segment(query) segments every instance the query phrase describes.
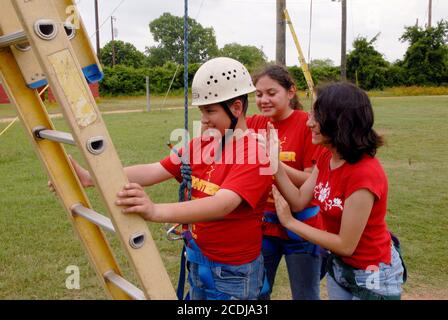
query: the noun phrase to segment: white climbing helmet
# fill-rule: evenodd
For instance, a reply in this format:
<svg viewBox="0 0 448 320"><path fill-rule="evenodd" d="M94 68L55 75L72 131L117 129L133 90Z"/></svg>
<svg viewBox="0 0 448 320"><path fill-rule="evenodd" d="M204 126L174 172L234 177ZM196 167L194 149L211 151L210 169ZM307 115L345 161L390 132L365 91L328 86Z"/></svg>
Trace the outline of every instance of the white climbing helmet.
<svg viewBox="0 0 448 320"><path fill-rule="evenodd" d="M225 57L220 57L209 60L199 68L194 77L192 84L192 106L208 105L222 102L256 91L249 73L245 66L236 60Z"/></svg>

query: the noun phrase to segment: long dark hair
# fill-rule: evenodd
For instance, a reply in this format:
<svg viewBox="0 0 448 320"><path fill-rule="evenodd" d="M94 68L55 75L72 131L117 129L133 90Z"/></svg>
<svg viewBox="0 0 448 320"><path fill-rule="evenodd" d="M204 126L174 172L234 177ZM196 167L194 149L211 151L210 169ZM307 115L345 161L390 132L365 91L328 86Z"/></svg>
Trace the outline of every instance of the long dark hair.
<svg viewBox="0 0 448 320"><path fill-rule="evenodd" d="M355 85L347 82L340 82L327 85L317 90L317 99L314 105L313 110L315 120L320 126L321 134L327 138L330 145L336 149L343 159L352 164L358 162L365 153L371 157L375 156L378 148L383 145L383 139L373 130L374 116L371 103L366 93Z"/></svg>
<svg viewBox="0 0 448 320"><path fill-rule="evenodd" d="M266 76L270 78L275 81L288 91L293 87L297 87L294 80L286 68L280 65L272 64L274 65L269 65L262 70L257 72L253 76L253 83L256 85L259 80L263 77ZM290 102L290 107L294 110L303 110L303 106L300 102L296 93L293 98Z"/></svg>

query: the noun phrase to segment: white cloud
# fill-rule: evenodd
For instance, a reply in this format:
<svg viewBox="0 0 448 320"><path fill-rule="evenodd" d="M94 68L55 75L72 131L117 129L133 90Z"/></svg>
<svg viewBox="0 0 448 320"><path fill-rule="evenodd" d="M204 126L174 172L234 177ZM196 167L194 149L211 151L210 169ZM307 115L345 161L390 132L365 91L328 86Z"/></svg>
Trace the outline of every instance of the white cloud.
<svg viewBox="0 0 448 320"><path fill-rule="evenodd" d="M228 43L235 42L245 45L253 45L263 49L269 59L275 60L275 47L276 25L275 0L189 0L189 16L195 19L205 27L214 27L219 48ZM415 25L417 18L421 27L427 22L428 8L428 0L347 0L348 6L347 18L348 22L347 39L348 50L350 50L352 41L359 35L371 38L381 31L376 47L390 61L402 58L407 46L398 40L404 30L404 26ZM133 44L142 52L146 46L155 45L147 25L166 11L181 17L184 11L184 0L151 1L139 0L114 0L107 1L99 1L101 22L108 18L113 10L121 3L114 15L117 19L116 26L119 31L119 39ZM329 58L339 64L340 58L340 3L329 0L313 0L313 15L311 53L311 58ZM304 52L307 56L308 49L310 17L309 13L311 0L287 0L287 6ZM78 0L78 6L90 34L94 34L94 0ZM448 0L433 0L433 24L443 18L448 20ZM287 29L287 65L297 64L297 51ZM111 40L111 32L110 19L101 27L101 46ZM92 43L96 39L92 36Z"/></svg>

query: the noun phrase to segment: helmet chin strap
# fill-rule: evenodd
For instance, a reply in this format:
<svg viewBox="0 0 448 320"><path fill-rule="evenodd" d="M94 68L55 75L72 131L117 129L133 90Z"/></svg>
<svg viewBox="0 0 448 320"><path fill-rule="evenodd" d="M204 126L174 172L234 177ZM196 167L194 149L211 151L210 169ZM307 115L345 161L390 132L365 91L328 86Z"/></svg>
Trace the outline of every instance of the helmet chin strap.
<svg viewBox="0 0 448 320"><path fill-rule="evenodd" d="M227 129L221 141L221 147L218 152L215 158L216 160L220 159L222 153L229 138L233 137L234 132L238 123L239 118L235 116L232 112L228 103L228 101L223 102L219 103L223 108L231 121L230 127ZM247 106L247 97L243 98L241 98L244 108L244 113L246 112Z"/></svg>
<svg viewBox="0 0 448 320"><path fill-rule="evenodd" d="M238 122L238 118L234 116L230 108L227 103L228 102L221 102L220 104L223 108L227 114L231 121L231 123L229 128L225 130L225 133L221 141L221 147L215 157L216 160L219 160L223 151L228 140L228 139L232 137Z"/></svg>
<svg viewBox="0 0 448 320"><path fill-rule="evenodd" d="M231 124L229 128L228 128L229 130L234 131L238 122L238 118L236 117L235 117L227 103L228 102L222 102L221 105L224 109L231 121Z"/></svg>

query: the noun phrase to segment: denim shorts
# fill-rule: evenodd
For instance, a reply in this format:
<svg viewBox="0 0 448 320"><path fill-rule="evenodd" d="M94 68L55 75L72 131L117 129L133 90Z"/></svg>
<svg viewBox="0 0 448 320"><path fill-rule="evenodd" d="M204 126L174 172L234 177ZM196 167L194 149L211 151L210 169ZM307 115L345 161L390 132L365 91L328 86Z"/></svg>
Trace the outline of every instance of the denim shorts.
<svg viewBox="0 0 448 320"><path fill-rule="evenodd" d="M264 275L264 264L262 254L252 262L240 265L216 264L216 266L210 266L216 290L229 298L225 300L254 300L258 299L263 285ZM207 294L204 289L208 289L201 280L199 274L199 266L195 263L190 263L189 274L190 280L195 285L190 287L190 300L207 300L214 299L214 297Z"/></svg>
<svg viewBox="0 0 448 320"><path fill-rule="evenodd" d="M404 269L398 252L392 244L391 247L391 264L380 263L379 266L373 266L366 270L358 269L354 271L356 282L358 286L366 288L380 295L387 296L400 296L402 292L403 277ZM337 261L334 261L333 269L334 273L334 279L329 275L327 278L327 285L328 295L330 300L357 300L357 297L354 296L343 286L348 283L342 275L342 268Z"/></svg>
<svg viewBox="0 0 448 320"><path fill-rule="evenodd" d="M287 267L292 295L293 300L320 300L320 282L322 259L320 254L313 254L314 251L319 252L316 246L308 242L300 241L285 240L274 237L265 236L263 239L263 248L262 250L267 277L271 289L273 288L278 267L281 260L284 254ZM270 294L262 297L263 300L270 300Z"/></svg>

